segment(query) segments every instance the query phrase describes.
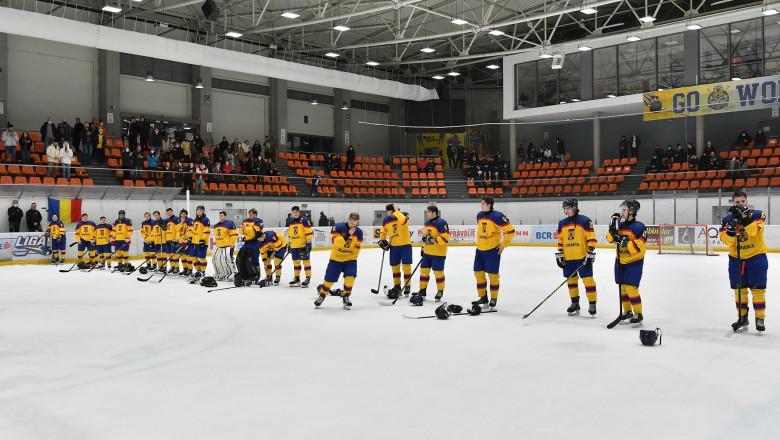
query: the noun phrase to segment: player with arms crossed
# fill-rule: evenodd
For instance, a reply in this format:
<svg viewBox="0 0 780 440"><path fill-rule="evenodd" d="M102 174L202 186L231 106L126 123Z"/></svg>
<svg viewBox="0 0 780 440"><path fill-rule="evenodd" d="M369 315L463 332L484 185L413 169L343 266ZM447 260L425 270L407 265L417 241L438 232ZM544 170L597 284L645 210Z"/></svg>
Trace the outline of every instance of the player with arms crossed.
<svg viewBox="0 0 780 440"><path fill-rule="evenodd" d="M132 221L126 217L126 213L123 209L118 212L118 217L114 222L113 227L115 242L115 249L114 258L119 264L118 270L121 272L124 271L130 271L133 269L128 269L129 264L129 249L133 231Z"/></svg>
<svg viewBox="0 0 780 440"><path fill-rule="evenodd" d="M225 211L219 211L219 221L213 228L216 249L213 255L212 260L215 270L214 279L224 281L230 280L235 272L234 255L234 250L238 237L238 231L233 221L228 219Z"/></svg>
<svg viewBox="0 0 780 440"><path fill-rule="evenodd" d="M481 308L486 303L492 311L496 307L500 284L500 278L499 274L501 255L507 245L512 242L515 235L514 227L503 213L494 210L494 201L492 197L486 197L481 200L481 210L477 216L477 234L476 249L473 268L477 284L478 300L472 302L472 306ZM490 280L490 299L488 304L486 273Z"/></svg>
<svg viewBox="0 0 780 440"><path fill-rule="evenodd" d="M111 266L110 255L111 257L111 244L114 239L114 235L112 225L107 223L105 216L101 216L99 220L100 223L95 227L95 240L98 263L98 267L102 269L106 268L106 263L107 261L109 270Z"/></svg>
<svg viewBox="0 0 780 440"><path fill-rule="evenodd" d="M51 248L52 250L51 264L64 263L66 251L66 231L64 225L57 214L53 214L51 221L48 225L46 235L51 238L52 242Z"/></svg>
<svg viewBox="0 0 780 440"><path fill-rule="evenodd" d="M77 223L75 230L76 239L78 240L78 260L77 267L80 269L89 269L95 262L96 255L95 236L95 231L96 227L95 223L89 220L88 214L84 213L79 223ZM88 255L88 262L84 260L87 253Z"/></svg>
<svg viewBox="0 0 780 440"><path fill-rule="evenodd" d="M404 275L405 288L403 294L409 296L410 290L412 256L411 236L408 226L408 217L392 204L387 204L386 209L387 215L383 221L383 225L380 231L378 246L385 251L390 251L389 259L393 274L394 287L388 291L387 297L391 299L396 299L401 293L401 264Z"/></svg>
<svg viewBox="0 0 780 440"><path fill-rule="evenodd" d="M332 229L331 234L332 248L324 279L324 283L320 286L318 298L314 301L315 307L320 307L327 296L331 291L331 286L338 281L340 275L344 275L344 286L342 298L344 308L349 309L352 305L350 297L357 273L357 260L363 240L363 231L358 227L359 217L358 213L351 213L346 222L336 224Z"/></svg>
<svg viewBox="0 0 780 440"><path fill-rule="evenodd" d="M606 236L608 242L616 244L618 254L614 265L615 281L619 286L622 308L623 312L619 318L621 324L630 324L635 327L641 327L643 319L643 313L641 297L639 293L639 287L643 272L643 266L646 249L646 226L635 218L641 206L637 200L626 200L620 206L621 212L613 214Z"/></svg>
<svg viewBox="0 0 780 440"><path fill-rule="evenodd" d="M309 286L311 279L311 263L310 258L313 236L313 228L311 222L306 215L302 215L298 206L293 206L291 210L291 218L288 224L288 232L290 247L291 257L293 261L294 273L294 279L289 283L290 287L295 287L299 286L305 288ZM302 282L300 280L301 261L303 264L306 279Z"/></svg>
<svg viewBox="0 0 780 440"><path fill-rule="evenodd" d="M596 314L597 291L595 282L593 278L593 263L595 259L595 248L597 243L592 222L588 217L579 214L578 203L577 199L565 199L562 205L566 217L559 222L557 233L558 239L558 251L556 255L556 262L563 271L563 275L568 279L568 285L571 303L566 312L571 316L580 315L578 277L582 278L589 303L588 311L591 316Z"/></svg>
<svg viewBox="0 0 780 440"><path fill-rule="evenodd" d="M733 205L726 216L722 220L720 235L721 241L729 247L729 264L728 269L731 288L734 290L739 319L731 325L734 332L746 329L749 324L748 317L748 293L752 294L753 307L755 312L755 326L757 331L761 332L765 331L765 300L768 268L767 249L764 239L764 226L767 214L759 210L753 210L748 207L748 199L745 192L737 191L732 196Z"/></svg>
<svg viewBox="0 0 780 440"><path fill-rule="evenodd" d="M430 270L433 269L437 285L437 292L435 296L435 301L440 301L444 294L445 282L444 268L448 244L451 238L447 222L441 218L438 207L432 205L427 208L426 213L427 219L423 229L423 235L422 239L423 243L420 266L420 290L410 298L410 305L422 306L426 295L426 291L430 275Z"/></svg>

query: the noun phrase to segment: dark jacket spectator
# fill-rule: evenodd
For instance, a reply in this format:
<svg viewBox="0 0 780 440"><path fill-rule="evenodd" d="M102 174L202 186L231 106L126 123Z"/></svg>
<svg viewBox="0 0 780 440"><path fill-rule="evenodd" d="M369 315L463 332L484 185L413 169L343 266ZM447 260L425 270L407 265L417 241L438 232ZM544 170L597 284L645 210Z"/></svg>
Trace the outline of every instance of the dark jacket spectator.
<svg viewBox="0 0 780 440"><path fill-rule="evenodd" d="M318 222L318 226L322 227L326 227L329 226L329 220L325 213L321 211L320 216Z"/></svg>
<svg viewBox="0 0 780 440"><path fill-rule="evenodd" d="M24 214L22 210L18 207L18 203L17 199L12 201L12 206L8 208L9 230L11 232L20 232L20 227L22 218Z"/></svg>
<svg viewBox="0 0 780 440"><path fill-rule="evenodd" d="M465 156L465 147L462 143L458 142L457 153L457 159L456 168L463 168L463 163Z"/></svg>
<svg viewBox="0 0 780 440"><path fill-rule="evenodd" d="M122 153L122 168L126 170L132 169L133 167L133 153L131 152L129 147L125 147Z"/></svg>
<svg viewBox="0 0 780 440"><path fill-rule="evenodd" d="M629 145L626 136L621 136L621 138L619 142L619 157L622 158L627 158L628 156L628 151Z"/></svg>
<svg viewBox="0 0 780 440"><path fill-rule="evenodd" d="M632 157L637 157L638 159L638 151L640 147L641 143L641 141L638 135L634 134L633 134L631 138L629 140L629 145L631 156Z"/></svg>
<svg viewBox="0 0 780 440"><path fill-rule="evenodd" d="M163 163L162 172L163 170L162 177L162 185L165 187L174 187L174 174L171 169L170 163L166 161Z"/></svg>
<svg viewBox="0 0 780 440"><path fill-rule="evenodd" d="M85 125L81 122L80 118L76 118L76 121L73 127L72 132L72 136L73 140L72 144L74 147L75 151L80 152L81 150L81 143L83 138L85 134Z"/></svg>
<svg viewBox="0 0 780 440"><path fill-rule="evenodd" d="M315 175L313 176L312 181L311 195L313 196L317 193L317 189L320 183L321 179L321 177L319 171L316 171Z"/></svg>
<svg viewBox="0 0 780 440"><path fill-rule="evenodd" d="M67 121L63 120L58 126L58 133L60 142L65 141L70 143L72 140L72 128Z"/></svg>
<svg viewBox="0 0 780 440"><path fill-rule="evenodd" d="M28 231L33 232L42 232L41 225L42 217L40 213L37 209L36 203L32 203L31 208L27 211L25 215Z"/></svg>
<svg viewBox="0 0 780 440"><path fill-rule="evenodd" d="M759 129L756 134L755 138L754 139L754 145L757 147L764 147L767 143L767 139L765 134L762 129Z"/></svg>
<svg viewBox="0 0 780 440"><path fill-rule="evenodd" d="M32 164L31 157L31 151L34 145L34 143L30 137L28 131L24 131L19 141L19 145L21 154L21 159L22 163L28 164Z"/></svg>
<svg viewBox="0 0 780 440"><path fill-rule="evenodd" d="M686 151L682 146L681 144L677 144L674 161L676 163L684 163L686 160L688 156Z"/></svg>
<svg viewBox="0 0 780 440"><path fill-rule="evenodd" d="M561 162L565 161L565 156L566 152L565 145L564 141L559 138L556 138L556 142L557 152L559 159L560 163Z"/></svg>
<svg viewBox="0 0 780 440"><path fill-rule="evenodd" d="M192 143L192 147L193 149L196 153L196 157L200 157L203 153L205 145L205 143L199 135L196 135Z"/></svg>
<svg viewBox="0 0 780 440"><path fill-rule="evenodd" d="M52 118L49 116L48 120L43 123L40 129L41 137L44 142L44 145L47 146L54 140L59 139L59 133L57 127L53 122Z"/></svg>
<svg viewBox="0 0 780 440"><path fill-rule="evenodd" d="M748 134L746 130L743 130L739 135L736 140L736 144L738 147L745 148L749 146L749 145L753 140L753 138Z"/></svg>
<svg viewBox="0 0 780 440"><path fill-rule="evenodd" d="M354 147L350 145L346 153L347 160L346 167L347 170L354 170L355 166L355 161L356 153Z"/></svg>
<svg viewBox="0 0 780 440"><path fill-rule="evenodd" d="M163 143L163 138L158 128L155 128L152 133L151 137L150 138L150 143L155 150L158 151L162 151Z"/></svg>

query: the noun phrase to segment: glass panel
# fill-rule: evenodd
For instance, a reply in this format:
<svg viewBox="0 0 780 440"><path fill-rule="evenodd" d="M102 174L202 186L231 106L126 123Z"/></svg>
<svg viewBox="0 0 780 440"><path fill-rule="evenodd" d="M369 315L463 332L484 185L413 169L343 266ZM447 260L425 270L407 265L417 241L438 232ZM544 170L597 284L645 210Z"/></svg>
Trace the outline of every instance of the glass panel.
<svg viewBox="0 0 780 440"><path fill-rule="evenodd" d="M617 95L617 47L609 47L593 50L593 99L605 98L609 95Z"/></svg>
<svg viewBox="0 0 780 440"><path fill-rule="evenodd" d="M700 39L700 83L711 83L724 81L728 81L730 77L728 58L728 35L729 29L728 25L721 25L719 26L708 27L699 31Z"/></svg>
<svg viewBox="0 0 780 440"><path fill-rule="evenodd" d="M780 23L775 20L766 20L765 23L764 35L765 59L765 76L780 74Z"/></svg>
<svg viewBox="0 0 780 440"><path fill-rule="evenodd" d="M535 107L536 105L536 62L528 62L515 65L516 85L515 91L516 97L516 109L522 108Z"/></svg>
<svg viewBox="0 0 780 440"><path fill-rule="evenodd" d="M618 46L619 95L625 95L634 94L652 90L656 90L656 66L655 39L649 39L636 42L622 44Z"/></svg>
<svg viewBox="0 0 780 440"><path fill-rule="evenodd" d="M551 68L552 64L552 60L549 59L537 62L537 105L542 106L558 104L558 70L554 70Z"/></svg>
<svg viewBox="0 0 780 440"><path fill-rule="evenodd" d="M731 26L730 30L731 36L731 77L744 79L762 76L762 53L763 49L762 26L762 19L758 18L730 24Z"/></svg>
<svg viewBox="0 0 780 440"><path fill-rule="evenodd" d="M684 33L662 36L657 38L658 68L658 88L665 88L663 89L682 87L684 84L684 54L685 50L684 41Z"/></svg>
<svg viewBox="0 0 780 440"><path fill-rule="evenodd" d="M560 101L571 102L572 99L581 99L581 84L580 65L583 54L579 53L574 53L565 55L563 67L560 71L559 91L560 95L559 97Z"/></svg>

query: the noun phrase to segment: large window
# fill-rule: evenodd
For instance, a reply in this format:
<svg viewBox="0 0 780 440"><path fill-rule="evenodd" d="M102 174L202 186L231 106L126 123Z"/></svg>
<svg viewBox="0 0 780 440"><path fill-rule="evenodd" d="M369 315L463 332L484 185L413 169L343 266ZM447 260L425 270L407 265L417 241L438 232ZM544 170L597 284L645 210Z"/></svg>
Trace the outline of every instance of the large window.
<svg viewBox="0 0 780 440"><path fill-rule="evenodd" d="M665 89L681 87L685 85L684 80L684 56L685 52L684 41L684 34L679 33L660 37L657 38L658 79L657 87Z"/></svg>
<svg viewBox="0 0 780 440"><path fill-rule="evenodd" d="M656 52L655 39L649 39L636 42L623 44L618 46L618 73L619 95L626 95L640 93L656 89Z"/></svg>
<svg viewBox="0 0 780 440"><path fill-rule="evenodd" d="M564 59L563 67L560 71L559 82L559 102L570 102L574 99L581 100L581 58L583 55L579 53L574 54L567 54Z"/></svg>
<svg viewBox="0 0 780 440"><path fill-rule="evenodd" d="M617 46L602 48L593 51L593 98L598 99L617 95Z"/></svg>
<svg viewBox="0 0 780 440"><path fill-rule="evenodd" d="M762 76L763 69L762 62L763 47L762 26L762 19L759 18L730 24L730 41L731 77L744 79Z"/></svg>
<svg viewBox="0 0 780 440"><path fill-rule="evenodd" d="M516 99L516 108L527 108L536 106L536 62L528 62L515 65L516 87L515 91Z"/></svg>
<svg viewBox="0 0 780 440"><path fill-rule="evenodd" d="M764 32L765 68L765 75L775 75L780 73L780 23L774 20L766 20Z"/></svg>
<svg viewBox="0 0 780 440"><path fill-rule="evenodd" d="M549 59L537 62L537 105L542 106L558 104L558 70L551 69L552 61Z"/></svg>
<svg viewBox="0 0 780 440"><path fill-rule="evenodd" d="M728 58L729 25L721 25L702 29L699 33L700 37L700 83L711 83L730 80L730 74Z"/></svg>

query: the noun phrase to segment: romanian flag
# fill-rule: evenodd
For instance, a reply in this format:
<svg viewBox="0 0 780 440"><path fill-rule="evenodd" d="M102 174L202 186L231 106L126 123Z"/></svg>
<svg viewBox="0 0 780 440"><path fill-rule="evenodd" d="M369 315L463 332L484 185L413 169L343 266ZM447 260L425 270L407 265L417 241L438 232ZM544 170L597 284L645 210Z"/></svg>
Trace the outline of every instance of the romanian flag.
<svg viewBox="0 0 780 440"><path fill-rule="evenodd" d="M82 199L58 199L48 198L48 218L50 222L52 220L52 216L56 214L63 223L64 224L76 222L80 221L81 217Z"/></svg>

